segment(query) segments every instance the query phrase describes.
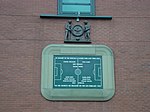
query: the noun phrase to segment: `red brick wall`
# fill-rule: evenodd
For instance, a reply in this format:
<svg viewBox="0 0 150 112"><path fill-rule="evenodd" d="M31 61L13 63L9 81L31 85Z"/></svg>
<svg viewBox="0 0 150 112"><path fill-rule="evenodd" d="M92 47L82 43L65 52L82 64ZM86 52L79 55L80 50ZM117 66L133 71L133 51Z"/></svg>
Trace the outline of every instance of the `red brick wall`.
<svg viewBox="0 0 150 112"><path fill-rule="evenodd" d="M92 44L105 44L113 49L115 56L115 70L116 92L115 96L109 102L53 102L45 100L40 94L41 62L41 52L44 47L49 44L62 44L64 36L64 25L67 21L67 19L40 19L39 15L42 13L46 13L57 14L57 0L1 0L0 3L0 112L148 112L150 109L150 0L96 0L96 15L109 15L113 16L113 20L88 20L91 25L91 32ZM76 22L73 18L72 21ZM81 20L82 23L85 20Z"/></svg>

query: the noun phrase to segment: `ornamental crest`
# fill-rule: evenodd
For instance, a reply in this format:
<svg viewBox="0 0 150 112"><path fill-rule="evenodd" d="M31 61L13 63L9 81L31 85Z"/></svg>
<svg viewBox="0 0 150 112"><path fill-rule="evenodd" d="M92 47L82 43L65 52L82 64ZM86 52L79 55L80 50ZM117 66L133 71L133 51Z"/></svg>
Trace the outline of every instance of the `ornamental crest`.
<svg viewBox="0 0 150 112"><path fill-rule="evenodd" d="M65 37L64 41L65 43L69 42L67 43L72 42L76 42L87 43L91 43L90 34L90 26L88 22L89 21L84 21L83 24L77 24L73 25L71 20L70 20L66 23L65 28Z"/></svg>

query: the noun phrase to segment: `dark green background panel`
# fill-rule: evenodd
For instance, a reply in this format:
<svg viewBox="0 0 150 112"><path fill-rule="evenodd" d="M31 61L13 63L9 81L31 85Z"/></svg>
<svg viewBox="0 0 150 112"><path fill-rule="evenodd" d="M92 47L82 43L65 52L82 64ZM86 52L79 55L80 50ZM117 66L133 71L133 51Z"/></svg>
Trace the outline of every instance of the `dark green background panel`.
<svg viewBox="0 0 150 112"><path fill-rule="evenodd" d="M54 55L53 62L54 62L53 66L54 66L53 70L54 72L53 76L54 78L54 82L53 87L56 88L86 88L84 89L91 88L97 88L102 89L103 87L103 80L102 63L102 56L89 56L65 55Z"/></svg>

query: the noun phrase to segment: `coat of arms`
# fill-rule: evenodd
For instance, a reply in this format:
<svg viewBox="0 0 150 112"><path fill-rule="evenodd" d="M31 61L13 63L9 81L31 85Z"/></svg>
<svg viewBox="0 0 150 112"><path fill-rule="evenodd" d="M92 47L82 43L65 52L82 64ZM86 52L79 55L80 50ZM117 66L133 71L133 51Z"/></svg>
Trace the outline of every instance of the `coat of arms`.
<svg viewBox="0 0 150 112"><path fill-rule="evenodd" d="M91 43L90 34L90 26L88 22L89 21L84 21L84 23L83 24L85 25L80 24L77 24L73 25L71 20L70 20L66 23L65 28L65 38L64 42L67 42L65 43L70 42L78 42Z"/></svg>

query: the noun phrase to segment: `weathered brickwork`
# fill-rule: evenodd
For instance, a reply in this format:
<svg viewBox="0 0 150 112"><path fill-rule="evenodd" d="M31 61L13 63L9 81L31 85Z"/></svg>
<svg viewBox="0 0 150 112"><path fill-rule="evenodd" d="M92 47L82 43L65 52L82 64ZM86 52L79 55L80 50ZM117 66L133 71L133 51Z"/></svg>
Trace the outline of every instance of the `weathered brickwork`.
<svg viewBox="0 0 150 112"><path fill-rule="evenodd" d="M64 39L64 26L68 19L40 19L39 15L42 13L46 13L57 14L57 0L1 0L0 3L0 112L149 112L150 108L150 0L96 0L96 15L109 15L113 16L113 20L94 20L90 19L88 20L91 26L91 34L92 44L105 44L113 49L115 58L115 74L116 90L115 95L109 102L53 102L45 100L41 95L40 91L41 65L41 52L44 47L49 44L62 44ZM72 19L72 20L75 24L76 20ZM84 20L79 21L83 22Z"/></svg>

